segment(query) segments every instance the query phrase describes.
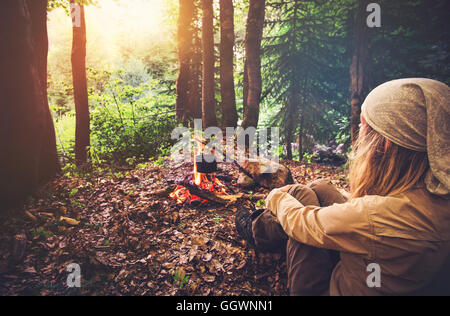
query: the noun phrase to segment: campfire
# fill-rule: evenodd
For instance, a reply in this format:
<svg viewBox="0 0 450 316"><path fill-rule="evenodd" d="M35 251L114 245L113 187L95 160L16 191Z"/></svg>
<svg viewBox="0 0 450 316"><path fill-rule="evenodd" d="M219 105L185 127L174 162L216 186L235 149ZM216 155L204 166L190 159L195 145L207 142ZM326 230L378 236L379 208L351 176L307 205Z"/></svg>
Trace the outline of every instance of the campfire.
<svg viewBox="0 0 450 316"><path fill-rule="evenodd" d="M171 198L175 200L179 204L203 204L209 201L218 202L220 203L221 199L220 197L230 196L231 193L226 184L216 177L217 167L217 163L215 157L212 155L204 155L200 156L197 156L194 162L193 174L188 176L182 181L177 183L177 187L170 195Z"/></svg>
<svg viewBox="0 0 450 316"><path fill-rule="evenodd" d="M216 149L210 154L197 154L194 148L194 155L193 172L181 181L175 181L174 183L176 186L168 196L179 205L202 205L208 202L211 202L227 206L236 203L239 199L258 200L265 198L265 194L257 194L235 193L233 189L226 184L232 180L227 180L228 176L221 176L217 175L218 169L217 160L215 155ZM202 152L205 147L205 141L202 139L194 139ZM238 167L240 171L250 177L253 177L236 161L232 162Z"/></svg>

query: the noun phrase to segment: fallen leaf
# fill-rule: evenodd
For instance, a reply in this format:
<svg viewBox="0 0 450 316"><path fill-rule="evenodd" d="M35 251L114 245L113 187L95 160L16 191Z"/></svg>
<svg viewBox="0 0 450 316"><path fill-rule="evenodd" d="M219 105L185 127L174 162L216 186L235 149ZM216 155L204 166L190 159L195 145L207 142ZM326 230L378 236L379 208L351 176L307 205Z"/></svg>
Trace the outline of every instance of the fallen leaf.
<svg viewBox="0 0 450 316"><path fill-rule="evenodd" d="M67 217L60 217L60 221L72 226L76 226L80 224L80 221L78 221L74 219Z"/></svg>
<svg viewBox="0 0 450 316"><path fill-rule="evenodd" d="M214 282L216 277L213 275L207 275L203 277L204 281L209 282L207 283L211 283Z"/></svg>

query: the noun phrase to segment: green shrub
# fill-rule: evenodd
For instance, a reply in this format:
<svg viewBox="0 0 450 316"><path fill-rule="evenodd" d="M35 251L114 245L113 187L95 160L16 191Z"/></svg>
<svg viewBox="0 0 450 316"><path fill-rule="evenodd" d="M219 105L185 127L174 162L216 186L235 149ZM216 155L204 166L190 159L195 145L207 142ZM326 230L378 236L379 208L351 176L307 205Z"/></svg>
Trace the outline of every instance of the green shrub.
<svg viewBox="0 0 450 316"><path fill-rule="evenodd" d="M159 82L154 81L135 87L124 84L122 80L116 79L108 86L103 94L95 94L91 96L91 157L98 162L109 161L121 163L126 163L128 158L141 158L146 159L166 153L170 145L170 135L176 124L174 109L175 96L168 96L160 91Z"/></svg>
<svg viewBox="0 0 450 316"><path fill-rule="evenodd" d="M91 145L90 152L93 163L98 163L137 164L150 158L167 155L170 151L171 139L171 133L176 125L176 121L174 108L175 98L174 94L168 94L165 86L156 80L141 84L136 87L124 83L123 79L115 79L104 85L102 90L92 88L89 101L91 117ZM65 157L74 158L76 118L74 110L63 113L54 111L55 118L55 128L60 152Z"/></svg>
<svg viewBox="0 0 450 316"><path fill-rule="evenodd" d="M76 122L75 112L69 112L58 116L55 120L55 130L58 143L58 149L60 153L67 157L75 158L74 157L75 136Z"/></svg>

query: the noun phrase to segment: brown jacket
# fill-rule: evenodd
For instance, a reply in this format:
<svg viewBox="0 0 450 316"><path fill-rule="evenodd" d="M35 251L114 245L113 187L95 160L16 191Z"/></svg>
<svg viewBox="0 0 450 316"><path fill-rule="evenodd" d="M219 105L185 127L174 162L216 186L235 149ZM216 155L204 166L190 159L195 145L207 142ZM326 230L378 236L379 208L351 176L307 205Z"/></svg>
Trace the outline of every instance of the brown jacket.
<svg viewBox="0 0 450 316"><path fill-rule="evenodd" d="M423 188L418 188L396 196L389 197L371 196L354 199L344 204L337 204L327 207L304 206L295 198L277 189L271 192L267 199L267 207L279 220L286 233L291 237L302 243L316 247L341 251L341 261L335 269L331 280L330 295L402 295L421 294L433 280L440 279L440 272L448 278L450 271L441 271L450 253L450 200L445 199L431 194ZM370 288L367 284L367 279L371 273L367 269L373 262L381 267L381 288Z"/></svg>

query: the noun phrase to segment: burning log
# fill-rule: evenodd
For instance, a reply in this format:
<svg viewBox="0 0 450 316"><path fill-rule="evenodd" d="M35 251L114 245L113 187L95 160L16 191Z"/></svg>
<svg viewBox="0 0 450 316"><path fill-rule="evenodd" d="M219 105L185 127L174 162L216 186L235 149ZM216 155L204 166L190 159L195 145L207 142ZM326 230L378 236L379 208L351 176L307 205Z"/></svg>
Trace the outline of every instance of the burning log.
<svg viewBox="0 0 450 316"><path fill-rule="evenodd" d="M202 189L194 184L193 184L188 181L177 181L176 184L183 187L187 190L193 195L205 200L223 205L230 205L234 203L239 199L246 199L254 201L265 199L266 194L255 194L253 195L244 193L229 195L220 195L216 193Z"/></svg>
<svg viewBox="0 0 450 316"><path fill-rule="evenodd" d="M238 199L243 197L243 194L233 195L219 195L213 192L202 189L196 185L191 183L187 181L183 181L178 183L177 184L184 187L192 194L208 201L209 201L223 205L229 205L235 203Z"/></svg>

